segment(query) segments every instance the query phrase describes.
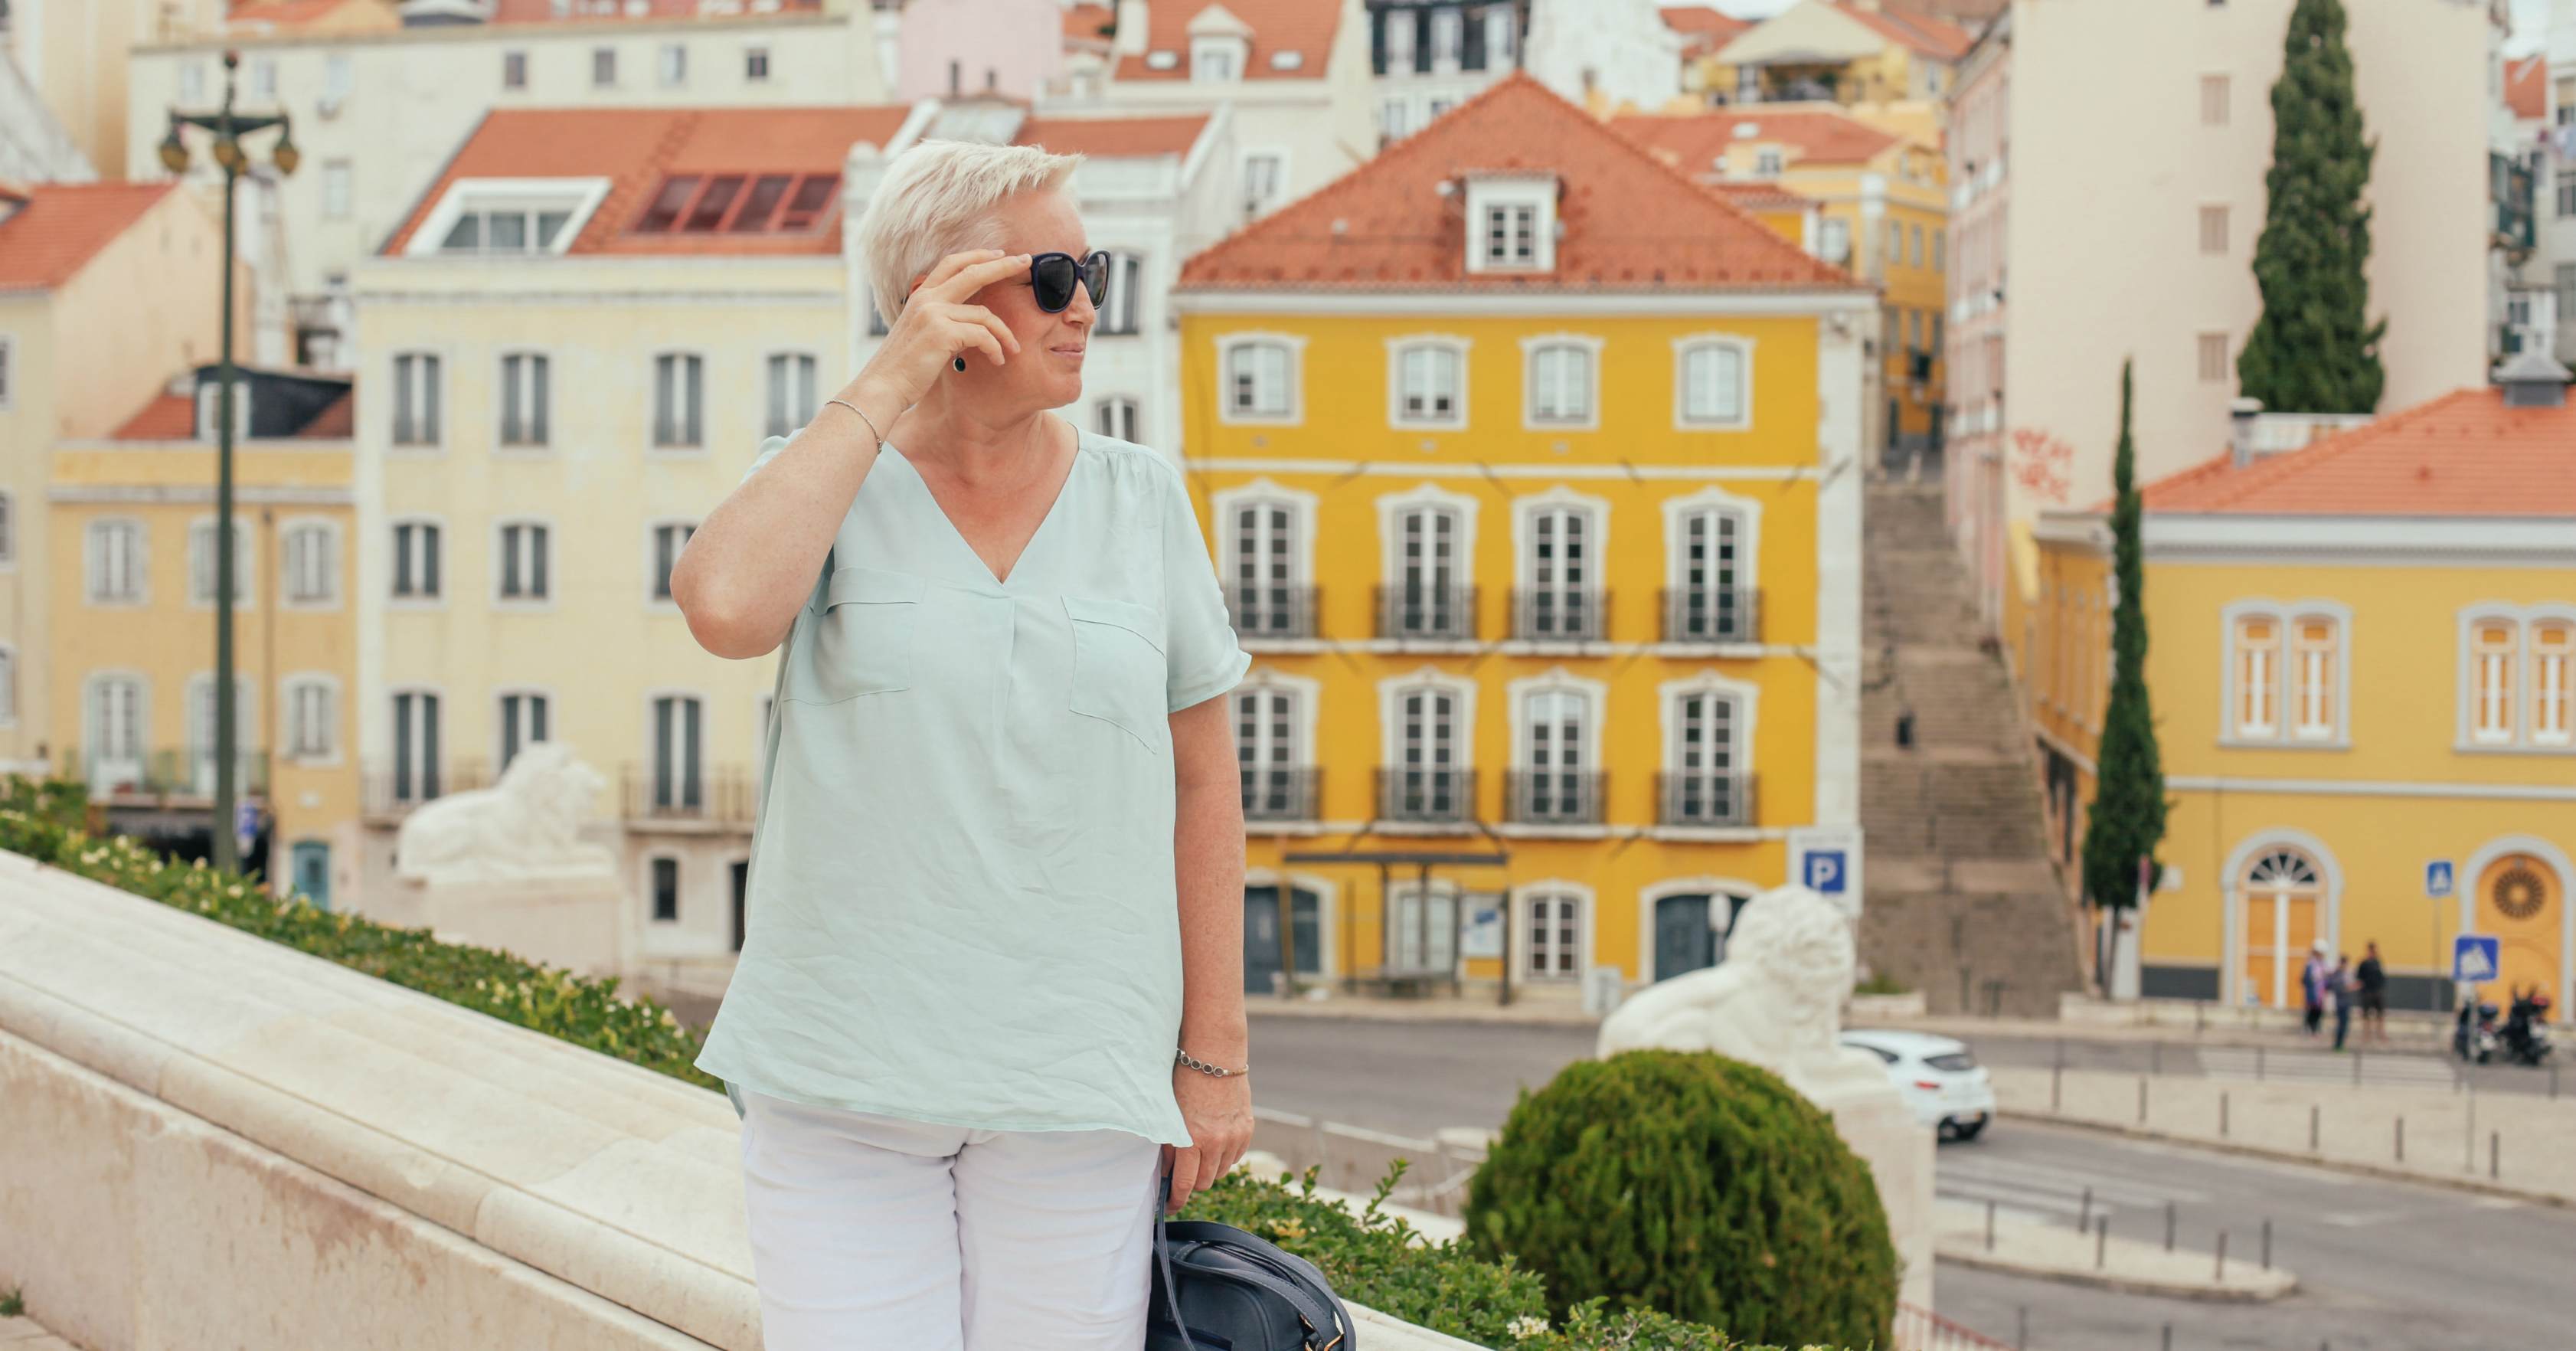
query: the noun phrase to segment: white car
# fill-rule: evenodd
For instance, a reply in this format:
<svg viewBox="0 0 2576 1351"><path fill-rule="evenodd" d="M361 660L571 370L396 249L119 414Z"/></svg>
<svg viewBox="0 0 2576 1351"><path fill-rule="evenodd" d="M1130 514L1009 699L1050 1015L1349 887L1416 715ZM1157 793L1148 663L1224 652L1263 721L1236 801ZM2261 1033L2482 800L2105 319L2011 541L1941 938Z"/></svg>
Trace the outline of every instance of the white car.
<svg viewBox="0 0 2576 1351"><path fill-rule="evenodd" d="M1933 1127L1942 1137L1972 1141L1993 1117L1997 1104L1988 1071L1977 1063L1966 1044L1952 1038L1910 1031L1854 1029L1843 1032L1841 1043L1876 1054L1886 1063L1891 1079L1925 1126Z"/></svg>

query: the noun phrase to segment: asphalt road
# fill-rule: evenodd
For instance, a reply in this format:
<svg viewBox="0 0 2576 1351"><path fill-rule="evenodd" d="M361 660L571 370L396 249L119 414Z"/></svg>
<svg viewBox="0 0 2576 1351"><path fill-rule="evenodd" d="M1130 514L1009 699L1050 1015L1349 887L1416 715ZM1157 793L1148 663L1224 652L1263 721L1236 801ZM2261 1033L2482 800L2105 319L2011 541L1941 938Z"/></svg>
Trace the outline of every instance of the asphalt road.
<svg viewBox="0 0 2576 1351"><path fill-rule="evenodd" d="M2166 1204L2175 1206L2177 1247L2207 1253L2225 1229L2231 1262L2259 1260L2262 1222L2273 1222L2273 1261L2301 1274L2301 1292L2269 1305L2224 1305L2117 1293L1943 1265L1935 1280L1942 1315L2011 1345L2026 1331L2029 1351L2162 1351L2165 1326L2172 1325L2172 1351L2262 1347L2268 1351L2512 1351L2576 1345L2570 1295L2576 1283L2576 1212L2074 1130L2004 1120L1974 1143L1942 1145L1935 1185L1944 1200L2068 1225L2070 1241L2089 1186L2092 1214L2110 1213L2113 1235L2162 1242ZM1265 1106L1418 1137L1444 1126L1500 1126L1523 1084L1534 1088L1592 1047L1589 1029L1256 1016L1253 1021L1254 1099ZM2030 1048L1995 1046L1996 1059L2016 1061Z"/></svg>

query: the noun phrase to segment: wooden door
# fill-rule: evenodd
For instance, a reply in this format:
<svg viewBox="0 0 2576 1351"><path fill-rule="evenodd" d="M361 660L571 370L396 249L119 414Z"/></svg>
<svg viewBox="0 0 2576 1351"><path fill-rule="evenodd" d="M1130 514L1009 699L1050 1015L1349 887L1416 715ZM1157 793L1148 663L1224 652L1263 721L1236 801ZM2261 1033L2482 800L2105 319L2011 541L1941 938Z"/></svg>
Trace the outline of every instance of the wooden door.
<svg viewBox="0 0 2576 1351"><path fill-rule="evenodd" d="M2302 1007L2304 1000L2299 975L2318 932L2318 903L2321 892L2316 868L2304 855L2287 849L2262 854L2247 872L2242 888L2240 947L2242 958L2238 999L2277 1008Z"/></svg>
<svg viewBox="0 0 2576 1351"><path fill-rule="evenodd" d="M2537 857L2516 854L2497 859L2481 872L2475 894L2474 931L2499 938L2499 978L2480 997L2506 1007L2513 990L2536 984L2557 1004L2563 1002L2558 983L2564 887L2551 868ZM2564 1016L2558 1008L2552 1008L2553 1019Z"/></svg>

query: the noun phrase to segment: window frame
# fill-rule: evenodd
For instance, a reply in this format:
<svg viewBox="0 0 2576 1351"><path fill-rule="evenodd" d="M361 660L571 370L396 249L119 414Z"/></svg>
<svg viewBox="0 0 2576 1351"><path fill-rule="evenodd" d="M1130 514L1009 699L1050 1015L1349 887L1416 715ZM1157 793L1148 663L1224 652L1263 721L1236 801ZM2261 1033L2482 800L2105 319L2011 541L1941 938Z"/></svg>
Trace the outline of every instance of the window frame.
<svg viewBox="0 0 2576 1351"><path fill-rule="evenodd" d="M1715 776L1712 766L1686 772L1680 765L1683 723L1682 702L1693 696L1732 699L1728 776L1750 781L1757 772L1759 685L1727 676L1710 667L1693 674L1657 684L1658 738L1657 764L1659 791L1654 816L1661 831L1755 830L1759 804L1744 802L1745 824L1665 825L1664 785L1688 772Z"/></svg>
<svg viewBox="0 0 2576 1351"><path fill-rule="evenodd" d="M191 517L187 524L188 602L191 609L214 610L217 599L212 571L219 519L213 512ZM256 525L237 510L234 520L236 568L234 607L237 612L255 607L259 594L257 564L259 553ZM201 546L206 556L200 560Z"/></svg>
<svg viewBox="0 0 2576 1351"><path fill-rule="evenodd" d="M1267 762L1272 769L1284 769L1294 774L1308 774L1317 768L1317 734L1323 682L1261 666L1248 671L1243 680L1227 693L1229 734L1236 748L1239 777L1251 763L1242 758L1247 744L1243 736L1244 714L1234 701L1247 697L1287 696L1291 701L1288 760ZM1311 788L1299 787L1291 790L1305 795L1305 816L1246 815L1251 829L1310 826L1321 813L1320 797ZM1258 712L1257 719L1276 715Z"/></svg>
<svg viewBox="0 0 2576 1351"><path fill-rule="evenodd" d="M1288 173L1291 156L1290 148L1283 146L1241 147L1237 153L1235 182L1243 210L1243 219L1247 223L1267 215L1283 203L1287 195ZM1251 192L1250 174L1254 162L1267 160L1272 167L1271 193L1257 198Z"/></svg>
<svg viewBox="0 0 2576 1351"><path fill-rule="evenodd" d="M491 565L488 570L488 601L495 610L517 612L545 612L554 610L560 574L560 529L553 517L533 514L511 514L493 518L488 525ZM503 591L511 564L509 531L532 528L545 532L532 572L545 583L542 591L512 595Z"/></svg>
<svg viewBox="0 0 2576 1351"><path fill-rule="evenodd" d="M1146 314L1147 269L1145 256L1136 250L1110 249L1107 307L1099 313L1094 332L1099 337L1139 337L1145 332Z"/></svg>
<svg viewBox="0 0 2576 1351"><path fill-rule="evenodd" d="M17 498L14 489L0 488L0 573L15 572L18 561L16 546L18 541L20 524Z"/></svg>
<svg viewBox="0 0 2576 1351"><path fill-rule="evenodd" d="M1290 537L1285 555L1289 576L1283 583L1258 578L1254 585L1282 585L1293 593L1307 593L1314 585L1314 543L1320 498L1314 492L1284 487L1264 476L1212 494L1211 527L1215 537L1219 584L1231 621L1242 618L1236 594L1246 584L1240 575L1244 561L1237 513L1252 507L1286 508L1290 515ZM1292 616L1291 629L1308 628L1309 632L1278 636L1237 632L1238 642L1269 644L1312 640L1312 601L1291 600L1291 606L1305 604L1306 613Z"/></svg>
<svg viewBox="0 0 2576 1351"><path fill-rule="evenodd" d="M2221 610L2222 697L2219 745L2233 749L2351 750L2352 607L2342 602L2316 596L2287 602L2254 596L2233 602ZM2332 725L2324 734L2302 735L2298 721L2300 698L2295 625L2320 619L2333 623ZM2274 624L2277 635L2270 648L2273 657L2267 692L2273 716L2269 732L2249 732L2240 714L2245 685L2240 634L2244 623L2260 620Z"/></svg>
<svg viewBox="0 0 2576 1351"><path fill-rule="evenodd" d="M1395 430L1466 431L1469 421L1470 355L1473 339L1451 334L1423 333L1385 338L1388 425ZM1450 413L1414 416L1405 411L1408 397L1406 363L1416 352L1429 356L1446 355L1454 362L1455 383L1449 392L1453 406ZM1439 392L1435 387L1427 392L1435 400Z"/></svg>
<svg viewBox="0 0 2576 1351"><path fill-rule="evenodd" d="M644 604L649 612L675 614L679 612L676 602L668 593L667 576L662 570L659 555L662 530L677 528L688 531L671 557L674 569L694 532L703 522L703 517L661 516L645 520L642 533L643 583Z"/></svg>
<svg viewBox="0 0 2576 1351"><path fill-rule="evenodd" d="M792 436L817 416L827 396L821 384L822 361L820 351L809 347L783 347L766 350L761 357L763 438ZM783 401L778 397L779 372L784 371L787 383L792 385L800 368L794 363L805 362L807 409L801 421L795 415L795 389L789 388ZM779 420L773 418L773 403L784 402L784 429Z"/></svg>
<svg viewBox="0 0 2576 1351"><path fill-rule="evenodd" d="M1677 431L1747 433L1755 428L1754 404L1758 383L1756 365L1756 339L1733 332L1709 331L1675 336L1670 342L1672 351L1673 425ZM1690 413L1688 367L1692 353L1702 350L1733 350L1739 360L1738 415L1731 419L1722 417L1696 418Z"/></svg>
<svg viewBox="0 0 2576 1351"><path fill-rule="evenodd" d="M84 571L83 590L85 603L91 608L146 608L151 602L151 533L146 518L120 515L103 515L90 518L83 526ZM104 533L108 526L132 531L133 553L129 566L133 585L123 593L106 593L99 584L106 564Z"/></svg>
<svg viewBox="0 0 2576 1351"><path fill-rule="evenodd" d="M2576 603L2553 602L2519 605L2500 602L2482 602L2463 607L2457 615L2454 752L2477 754L2531 754L2557 756L2576 754L2576 725L2544 741L2540 726L2538 633L2544 628L2565 630L2569 636L2563 680L2576 681ZM2480 664L2474 642L2480 626L2498 622L2510 625L2512 637L2508 661L2512 679L2506 736L2482 737L2479 727ZM2576 689L2566 695L2568 717L2576 721Z"/></svg>
<svg viewBox="0 0 2576 1351"><path fill-rule="evenodd" d="M276 682L276 725L279 731L279 758L303 767L335 767L343 763L346 741L343 724L343 683L338 675L325 671L298 671L288 673ZM307 751L296 737L304 726L297 704L299 695L305 690L318 690L322 695L327 716L323 731L324 747L318 751Z"/></svg>
<svg viewBox="0 0 2576 1351"><path fill-rule="evenodd" d="M1761 541L1762 503L1712 485L1690 494L1667 497L1660 505L1664 529L1664 584L1667 597L1680 594L1688 587L1688 519L1701 513L1720 512L1736 518L1736 591L1752 599L1754 610L1744 615L1746 635L1736 639L1712 638L1705 644L1696 641L1663 639L1664 627L1659 624L1658 635L1664 642L1692 647L1756 642L1759 629L1758 607L1761 584ZM1706 583L1713 592L1721 585L1713 581Z"/></svg>
<svg viewBox="0 0 2576 1351"><path fill-rule="evenodd" d="M1521 406L1522 427L1526 431L1549 433L1599 430L1601 423L1601 355L1607 339L1596 335L1568 332L1529 335L1520 339L1522 391ZM1540 386L1539 368L1543 355L1566 351L1582 352L1581 368L1585 385L1583 415L1571 418L1542 418L1538 404Z"/></svg>
<svg viewBox="0 0 2576 1351"><path fill-rule="evenodd" d="M650 687L643 692L641 705L642 727L639 781L645 795L642 814L692 816L708 812L712 807L715 762L710 753L715 742L713 709L717 703L705 688L673 685ZM673 704L672 772L666 784L661 764L660 705L666 700ZM696 735L694 749L685 742L686 730L681 715L684 704L696 707ZM695 750L697 803L686 802L689 785L689 752ZM666 785L671 799L667 806L661 802Z"/></svg>
<svg viewBox="0 0 2576 1351"><path fill-rule="evenodd" d="M1240 330L1216 335L1218 389L1216 402L1219 422L1224 425L1292 427L1303 425L1303 354L1308 341L1303 335L1261 330ZM1237 411L1233 397L1235 353L1239 350L1264 345L1276 345L1285 352L1283 411L1274 413Z"/></svg>
<svg viewBox="0 0 2576 1351"><path fill-rule="evenodd" d="M1092 401L1093 423L1091 430L1101 435L1139 445L1145 444L1142 439L1143 425L1142 401L1135 396L1126 394L1106 394ZM1115 430L1101 428L1101 422L1117 422L1122 411L1126 427ZM1121 431L1135 434L1121 436Z"/></svg>
<svg viewBox="0 0 2576 1351"><path fill-rule="evenodd" d="M396 454L443 454L448 423L444 384L448 353L436 348L400 349L388 354L387 381L394 394L385 425L389 452ZM405 431L422 432L424 420L427 435L404 438ZM413 413L407 425L404 410L410 404Z"/></svg>
<svg viewBox="0 0 2576 1351"><path fill-rule="evenodd" d="M19 375L17 335L0 331L0 412L13 411L15 404L14 394Z"/></svg>
<svg viewBox="0 0 2576 1351"><path fill-rule="evenodd" d="M1582 701L1583 715L1576 764L1570 772L1600 780L1606 776L1603 754L1605 724L1608 717L1609 688L1605 681L1575 675L1559 664L1538 675L1506 682L1508 769L1512 777L1538 772L1533 764L1537 748L1530 705L1540 696L1573 695ZM1512 803L1506 802L1502 820L1550 828L1605 829L1594 822L1568 819L1540 822L1519 822ZM1592 815L1600 815L1600 803L1594 802ZM1561 764L1551 772L1569 772ZM1508 781L1502 791L1510 793Z"/></svg>
<svg viewBox="0 0 2576 1351"><path fill-rule="evenodd" d="M0 727L15 727L18 722L19 690L18 684L19 648L14 642L0 641Z"/></svg>
<svg viewBox="0 0 2576 1351"><path fill-rule="evenodd" d="M1377 769L1389 773L1401 770L1404 729L1403 698L1415 690L1435 689L1453 699L1451 746L1453 758L1447 769L1462 774L1467 796L1459 821L1453 825L1432 824L1427 829L1473 832L1480 815L1474 776L1478 721L1478 681L1426 664L1410 672L1385 676L1376 681L1381 745ZM1370 818L1379 818L1383 802L1371 802ZM1378 827L1383 834L1387 824L1381 821Z"/></svg>
<svg viewBox="0 0 2576 1351"><path fill-rule="evenodd" d="M135 743L130 757L116 757L114 764L133 763L139 776L148 771L153 739L153 680L148 673L130 668L97 668L84 673L81 682L81 742L85 773L94 793L99 791L100 746L104 742L101 697L107 685L127 686L132 688L132 729Z"/></svg>
<svg viewBox="0 0 2576 1351"><path fill-rule="evenodd" d="M554 740L557 696L552 687L518 684L505 684L492 688L490 699L490 759L496 778L507 770L508 763L515 753L508 751L506 737L512 731L505 716L508 699L535 699L543 705L547 737L524 739L517 750L524 752L528 747Z"/></svg>
<svg viewBox="0 0 2576 1351"><path fill-rule="evenodd" d="M404 245L403 256L459 260L517 259L562 256L586 227L613 186L613 179L602 176L539 178L461 178L453 180ZM484 246L471 250L447 250L442 246L460 217L478 212L488 215L494 208L515 209L535 214L542 208L561 206L567 217L551 241L519 250L501 251Z"/></svg>
<svg viewBox="0 0 2576 1351"><path fill-rule="evenodd" d="M1582 981L1594 963L1594 917L1598 908L1592 886L1558 877L1513 886L1507 903L1516 908L1517 923L1511 924L1512 949L1507 958L1512 964L1513 978L1522 983L1556 985ZM1541 954L1538 932L1532 920L1533 907L1541 901L1560 902L1571 900L1575 907L1575 942L1571 971L1540 974L1533 969L1533 960Z"/></svg>
<svg viewBox="0 0 2576 1351"><path fill-rule="evenodd" d="M329 516L305 515L283 518L277 525L279 558L276 602L282 611L325 611L337 609L343 602L347 570L343 529L340 520ZM294 537L309 531L318 532L324 537L324 556L327 562L327 585L319 597L299 597L291 590L298 571L293 544Z"/></svg>
<svg viewBox="0 0 2576 1351"><path fill-rule="evenodd" d="M709 425L711 421L707 372L711 364L705 349L677 346L655 348L648 353L644 388L645 453L653 457L691 459L704 457L710 453ZM695 421L696 441L661 441L662 363L666 360L696 362ZM671 368L676 372L686 368L676 364Z"/></svg>
<svg viewBox="0 0 2576 1351"><path fill-rule="evenodd" d="M772 45L765 42L752 42L743 44L743 83L748 84L767 84L773 80L775 55Z"/></svg>
<svg viewBox="0 0 2576 1351"><path fill-rule="evenodd" d="M550 349L530 346L509 346L494 353L491 443L496 454L519 456L539 456L553 453L554 446L551 439L554 384ZM521 431L535 430L536 439L511 440L508 435L515 410L509 407L510 363L536 363L531 367L523 364L522 371L534 369L539 377L529 384L539 387L535 393L522 387L533 427Z"/></svg>
<svg viewBox="0 0 2576 1351"><path fill-rule="evenodd" d="M1510 589L1514 613L1509 631L1514 641L1545 643L1606 642L1606 608L1611 589L1606 570L1611 510L1609 499L1578 493L1561 485L1544 492L1516 497L1511 501L1513 549ZM1536 580L1538 534L1536 517L1548 513L1563 513L1583 519L1588 529L1581 566L1585 579L1579 583L1551 582L1545 589L1557 594L1580 593L1589 609L1578 621L1592 636L1532 636L1521 632L1522 608L1530 595L1542 588Z"/></svg>
<svg viewBox="0 0 2576 1351"><path fill-rule="evenodd" d="M447 546L451 541L446 518L433 514L410 513L391 516L384 521L387 560L385 601L389 608L412 610L445 609L449 592L453 561ZM394 591L395 582L403 575L407 560L401 556L404 546L401 528L426 526L437 531L436 555L423 570L432 574L437 586L432 590Z"/></svg>
<svg viewBox="0 0 2576 1351"><path fill-rule="evenodd" d="M1494 274L1534 276L1553 274L1556 268L1556 208L1562 185L1556 175L1519 172L1480 174L1470 172L1467 184L1465 222L1466 271L1471 275ZM1493 210L1531 209L1532 257L1526 264L1509 257L1497 259L1488 252L1489 223Z"/></svg>
<svg viewBox="0 0 2576 1351"><path fill-rule="evenodd" d="M1403 586L1403 519L1412 510L1437 509L1454 513L1457 521L1450 588L1464 593L1465 614L1457 637L1445 638L1429 635L1390 635L1387 641L1403 643L1434 643L1457 642L1473 645L1481 617L1474 612L1481 604L1477 558L1478 513L1482 504L1478 498L1448 490L1430 481L1409 490L1385 495L1376 501L1381 561L1375 584L1387 593Z"/></svg>

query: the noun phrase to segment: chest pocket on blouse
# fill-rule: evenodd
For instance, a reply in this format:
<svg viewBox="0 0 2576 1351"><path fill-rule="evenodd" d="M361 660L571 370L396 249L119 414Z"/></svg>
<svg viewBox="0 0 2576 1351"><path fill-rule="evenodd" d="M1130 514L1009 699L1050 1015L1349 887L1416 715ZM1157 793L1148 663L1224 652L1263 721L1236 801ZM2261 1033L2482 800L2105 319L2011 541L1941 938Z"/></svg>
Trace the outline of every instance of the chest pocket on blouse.
<svg viewBox="0 0 2576 1351"><path fill-rule="evenodd" d="M909 689L912 683L913 647L927 581L916 575L849 566L833 572L826 590L826 608L816 625L813 641L792 672L788 698L805 703L835 703L864 695Z"/></svg>
<svg viewBox="0 0 2576 1351"><path fill-rule="evenodd" d="M1165 632L1161 614L1152 608L1131 603L1067 595L1062 598L1073 632L1074 662L1070 711L1107 720L1134 735L1150 750L1160 751L1167 735Z"/></svg>

